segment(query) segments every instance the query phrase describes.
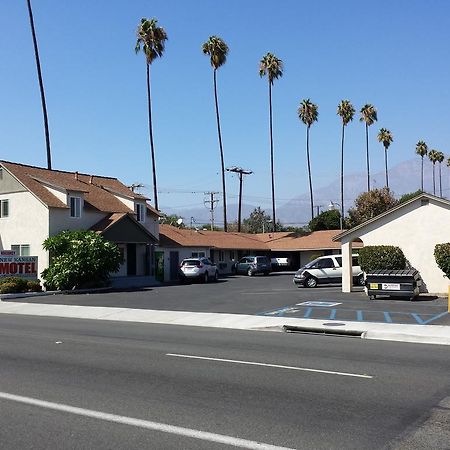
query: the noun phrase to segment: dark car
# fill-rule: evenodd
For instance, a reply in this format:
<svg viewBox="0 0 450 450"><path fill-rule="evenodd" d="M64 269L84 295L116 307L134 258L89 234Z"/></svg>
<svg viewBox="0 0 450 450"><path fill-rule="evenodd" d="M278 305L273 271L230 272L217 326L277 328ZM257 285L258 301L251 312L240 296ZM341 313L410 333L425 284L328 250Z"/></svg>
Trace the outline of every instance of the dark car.
<svg viewBox="0 0 450 450"><path fill-rule="evenodd" d="M248 276L252 276L259 273L266 275L270 274L271 268L271 262L269 258L264 256L246 256L236 263L235 268L235 273L240 274L247 274Z"/></svg>

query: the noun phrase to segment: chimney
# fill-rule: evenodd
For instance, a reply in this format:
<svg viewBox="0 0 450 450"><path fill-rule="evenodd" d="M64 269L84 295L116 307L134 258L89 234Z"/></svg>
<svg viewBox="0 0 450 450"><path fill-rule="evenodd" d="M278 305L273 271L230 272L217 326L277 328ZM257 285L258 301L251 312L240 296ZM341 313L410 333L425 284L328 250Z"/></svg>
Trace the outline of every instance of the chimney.
<svg viewBox="0 0 450 450"><path fill-rule="evenodd" d="M90 175L89 182L89 184L93 184L93 175Z"/></svg>
<svg viewBox="0 0 450 450"><path fill-rule="evenodd" d="M76 171L75 174L75 180L79 181L78 180L79 178L78 175L78 171Z"/></svg>

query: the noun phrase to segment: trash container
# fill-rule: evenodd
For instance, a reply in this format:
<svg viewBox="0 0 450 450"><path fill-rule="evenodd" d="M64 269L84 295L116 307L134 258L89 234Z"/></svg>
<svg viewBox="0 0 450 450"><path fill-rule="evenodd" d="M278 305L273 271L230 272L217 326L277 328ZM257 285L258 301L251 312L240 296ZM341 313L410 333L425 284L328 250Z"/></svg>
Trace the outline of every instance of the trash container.
<svg viewBox="0 0 450 450"><path fill-rule="evenodd" d="M366 282L367 294L370 299L374 299L378 296L384 296L414 299L419 295L420 287L422 283L419 272L414 269L410 269L406 270L381 270L366 274Z"/></svg>

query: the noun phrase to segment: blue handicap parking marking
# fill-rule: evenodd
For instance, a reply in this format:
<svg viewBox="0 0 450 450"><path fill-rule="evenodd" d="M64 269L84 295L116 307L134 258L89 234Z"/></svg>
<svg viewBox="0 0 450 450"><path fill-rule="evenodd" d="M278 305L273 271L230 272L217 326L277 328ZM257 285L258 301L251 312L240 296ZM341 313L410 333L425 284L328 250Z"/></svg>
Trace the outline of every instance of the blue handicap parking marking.
<svg viewBox="0 0 450 450"><path fill-rule="evenodd" d="M403 323L426 325L431 323L447 315L446 311L435 314L427 314L411 312L372 310L355 310L348 308L330 308L334 306L342 305L342 303L336 302L310 301L287 306L278 309L259 313L258 315L269 316L283 317L287 316L308 319L333 320L341 320L364 322Z"/></svg>
<svg viewBox="0 0 450 450"><path fill-rule="evenodd" d="M306 302L298 303L295 305L302 306L321 307L331 307L341 305L342 303L335 302L321 301L308 301Z"/></svg>
<svg viewBox="0 0 450 450"><path fill-rule="evenodd" d="M435 315L427 320L423 320L420 315L415 313L411 313L411 316L415 319L418 324L425 325L432 322L433 321L445 316L449 312L442 312L442 313ZM426 314L426 316L429 316L429 314Z"/></svg>

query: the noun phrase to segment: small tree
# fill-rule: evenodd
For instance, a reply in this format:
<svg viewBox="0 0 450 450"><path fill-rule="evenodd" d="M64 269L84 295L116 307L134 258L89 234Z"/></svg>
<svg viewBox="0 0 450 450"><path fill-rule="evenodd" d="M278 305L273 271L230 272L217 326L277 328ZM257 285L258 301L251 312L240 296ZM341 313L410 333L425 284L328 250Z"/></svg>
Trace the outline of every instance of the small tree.
<svg viewBox="0 0 450 450"><path fill-rule="evenodd" d="M333 210L324 211L310 221L308 226L311 232L323 230L336 230L340 229L340 219L341 215L338 210L333 209Z"/></svg>
<svg viewBox="0 0 450 450"><path fill-rule="evenodd" d="M398 202L399 204L404 203L418 196L423 193L423 191L419 189L419 190L410 193L406 193L401 196Z"/></svg>
<svg viewBox="0 0 450 450"><path fill-rule="evenodd" d="M252 212L248 218L243 220L245 232L256 234L257 233L268 232L272 231L273 227L270 215L266 214L266 212L259 207L256 207Z"/></svg>
<svg viewBox="0 0 450 450"><path fill-rule="evenodd" d="M105 285L109 278L110 273L118 271L123 258L117 245L105 239L94 231L63 231L57 235L47 238L43 244L44 249L50 252L50 266L42 272L46 287L50 289L73 289L85 286L91 287Z"/></svg>
<svg viewBox="0 0 450 450"><path fill-rule="evenodd" d="M450 243L442 243L435 246L434 254L436 262L438 266L444 273L446 277L450 279Z"/></svg>
<svg viewBox="0 0 450 450"><path fill-rule="evenodd" d="M350 228L358 225L390 209L398 203L392 194L389 188L385 188L380 189L376 189L360 194L355 201L354 208L349 209L347 223Z"/></svg>

